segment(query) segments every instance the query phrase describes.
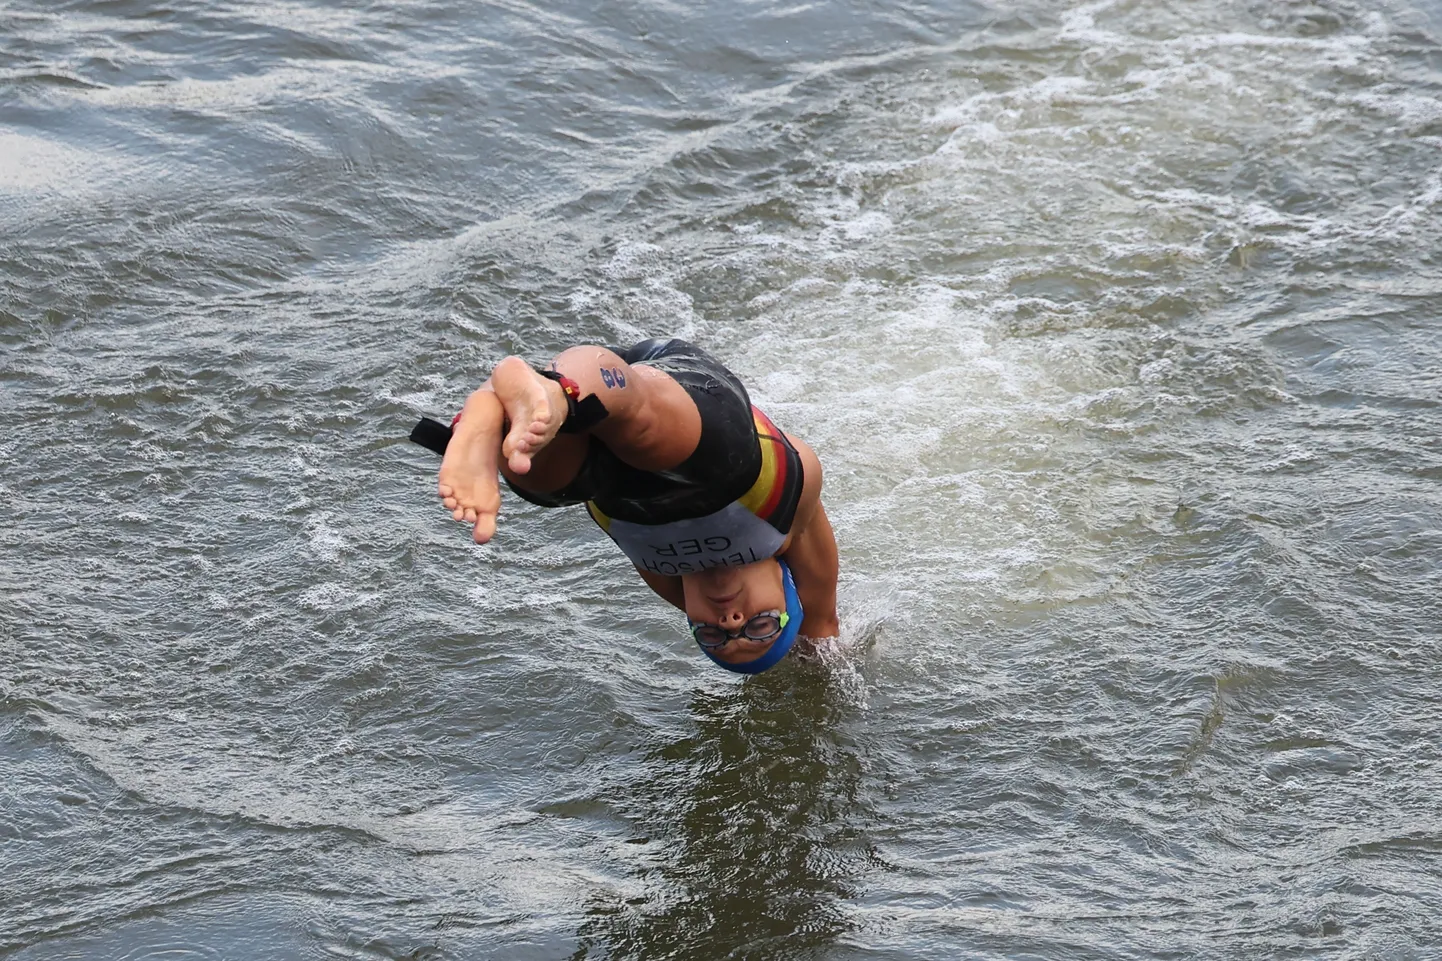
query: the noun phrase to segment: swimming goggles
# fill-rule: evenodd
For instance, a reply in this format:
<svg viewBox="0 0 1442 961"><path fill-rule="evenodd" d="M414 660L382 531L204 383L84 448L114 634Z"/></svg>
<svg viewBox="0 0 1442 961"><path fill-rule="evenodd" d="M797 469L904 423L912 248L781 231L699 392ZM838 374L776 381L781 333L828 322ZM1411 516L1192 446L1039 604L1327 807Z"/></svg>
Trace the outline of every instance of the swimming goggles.
<svg viewBox="0 0 1442 961"><path fill-rule="evenodd" d="M698 644L705 650L715 650L723 647L732 640L743 638L753 641L768 641L781 634L790 620L789 613L776 610L756 614L747 621L738 632L730 632L717 625L700 622L691 622L691 631Z"/></svg>

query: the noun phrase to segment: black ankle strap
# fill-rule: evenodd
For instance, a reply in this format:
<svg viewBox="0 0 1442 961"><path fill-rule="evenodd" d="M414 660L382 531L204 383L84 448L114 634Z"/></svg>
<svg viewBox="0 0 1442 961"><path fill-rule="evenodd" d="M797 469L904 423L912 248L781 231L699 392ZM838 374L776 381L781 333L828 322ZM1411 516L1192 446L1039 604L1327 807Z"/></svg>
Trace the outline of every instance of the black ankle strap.
<svg viewBox="0 0 1442 961"><path fill-rule="evenodd" d="M588 430L609 416L609 411L596 393L579 400L580 387L574 380L555 370L550 369L536 368L537 373L542 377L558 382L561 386L567 402L567 416L557 433L578 434Z"/></svg>

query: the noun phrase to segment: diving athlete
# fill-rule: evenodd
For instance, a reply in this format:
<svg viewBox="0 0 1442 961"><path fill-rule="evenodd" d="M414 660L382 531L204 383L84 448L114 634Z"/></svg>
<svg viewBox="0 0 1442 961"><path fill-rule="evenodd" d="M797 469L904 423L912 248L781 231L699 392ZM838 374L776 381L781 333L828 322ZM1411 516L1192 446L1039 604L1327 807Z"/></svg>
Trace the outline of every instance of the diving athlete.
<svg viewBox="0 0 1442 961"><path fill-rule="evenodd" d="M657 595L686 613L692 635L705 654L724 669L755 674L779 663L800 636L804 644L840 634L836 609L838 554L831 526L820 501L822 470L816 455L803 441L778 429L750 400L740 380L709 353L683 340L646 340L620 353L600 346L574 346L559 354L548 368L534 368L519 357L507 357L469 398L450 428L424 419L411 438L444 453L438 479L439 498L455 519L473 525L473 540L482 544L494 537L500 502L498 472L519 497L549 508L582 503Z"/></svg>

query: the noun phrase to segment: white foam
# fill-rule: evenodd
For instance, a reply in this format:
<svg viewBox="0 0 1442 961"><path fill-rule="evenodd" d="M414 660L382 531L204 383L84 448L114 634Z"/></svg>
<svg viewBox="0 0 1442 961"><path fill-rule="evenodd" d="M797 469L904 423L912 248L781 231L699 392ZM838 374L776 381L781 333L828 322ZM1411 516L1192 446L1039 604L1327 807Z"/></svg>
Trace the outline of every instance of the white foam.
<svg viewBox="0 0 1442 961"><path fill-rule="evenodd" d="M347 611L367 606L374 602L378 596L375 592L362 592L342 582L326 582L310 586L298 596L298 605L309 610L324 612Z"/></svg>
<svg viewBox="0 0 1442 961"><path fill-rule="evenodd" d="M333 514L328 511L320 511L306 518L306 524L308 549L320 560L327 563L337 562L349 546L348 539L333 525Z"/></svg>

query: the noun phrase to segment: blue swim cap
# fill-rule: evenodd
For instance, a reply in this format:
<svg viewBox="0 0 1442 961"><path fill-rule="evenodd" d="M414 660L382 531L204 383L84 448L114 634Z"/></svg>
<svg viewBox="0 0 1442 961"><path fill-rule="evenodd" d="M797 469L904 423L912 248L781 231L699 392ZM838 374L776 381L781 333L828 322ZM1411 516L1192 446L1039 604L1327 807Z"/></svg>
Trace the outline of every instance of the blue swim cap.
<svg viewBox="0 0 1442 961"><path fill-rule="evenodd" d="M787 623L781 634L763 656L751 661L738 664L729 663L721 660L703 647L702 652L720 667L735 673L756 674L771 668L787 655L798 635L803 617L803 610L789 567L779 556L777 560L781 570L786 601Z"/></svg>

